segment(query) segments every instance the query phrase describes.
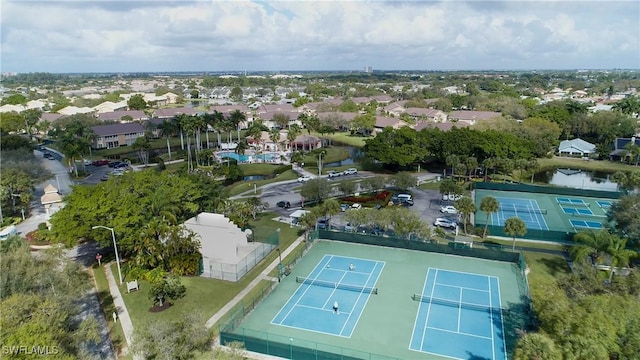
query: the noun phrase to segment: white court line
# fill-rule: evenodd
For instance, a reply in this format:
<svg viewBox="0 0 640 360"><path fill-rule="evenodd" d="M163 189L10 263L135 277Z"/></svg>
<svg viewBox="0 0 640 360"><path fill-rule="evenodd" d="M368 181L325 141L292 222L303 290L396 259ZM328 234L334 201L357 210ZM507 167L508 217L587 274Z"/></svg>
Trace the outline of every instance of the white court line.
<svg viewBox="0 0 640 360"><path fill-rule="evenodd" d="M494 338L493 323L493 319L491 319L491 330L490 328L491 334L491 339L492 353L494 360L495 358L495 349ZM492 303L492 299L491 292L489 294L489 298L490 303L489 305L491 309L493 305ZM490 277L487 277L490 291L491 289L491 281Z"/></svg>
<svg viewBox="0 0 640 360"><path fill-rule="evenodd" d="M504 328L504 318L502 315L501 299L500 290L500 281L498 277L495 277L497 282L498 288L498 299L500 311L500 316L502 329L502 333L503 349L504 353L507 354L506 343Z"/></svg>
<svg viewBox="0 0 640 360"><path fill-rule="evenodd" d="M463 290L459 289L459 296L458 313L458 317L457 332L460 333L460 325L462 314L461 316L462 305L461 307L462 299L462 295L463 297L462 291Z"/></svg>
<svg viewBox="0 0 640 360"><path fill-rule="evenodd" d="M423 330L423 333L420 348L421 350L424 346L424 342L428 326L428 322L430 314L431 307L431 303L429 303L428 306L427 313L425 321L425 326ZM434 281L432 282L434 283L431 290L430 297L434 295L433 294L435 290L435 285L437 281L438 269L435 269ZM421 300L420 302L420 306L422 306L423 302ZM429 268L428 272L430 272L432 268Z"/></svg>
<svg viewBox="0 0 640 360"><path fill-rule="evenodd" d="M377 263L375 263L371 273L369 273L369 275L366 282L365 281L365 286L368 284L371 277L377 265ZM349 313L349 315L343 326L340 331L340 334L342 334L348 322L351 315L351 313ZM364 291L361 291L355 303L354 302L354 306L357 304L364 293ZM363 309L360 314L361 315L364 310L365 309Z"/></svg>
<svg viewBox="0 0 640 360"><path fill-rule="evenodd" d="M420 313L420 310L423 304L420 301L418 312L417 310L416 317L414 322L414 326L410 340L409 349L411 350L412 349L411 344L414 338ZM432 268L428 268L427 274L425 278L421 295L425 292L427 284L429 277L428 275ZM426 321L425 323L425 328L426 326Z"/></svg>
<svg viewBox="0 0 640 360"><path fill-rule="evenodd" d="M484 339L488 339L486 340L492 339L491 337L487 337L478 335L461 332L449 330L447 329L443 329L435 327L428 326L427 328L440 331L456 334L457 334L474 337Z"/></svg>
<svg viewBox="0 0 640 360"><path fill-rule="evenodd" d="M323 306L323 308L328 305L326 304L331 301L331 299L334 295L336 291L339 288L335 287L333 291L332 291L330 296L328 297ZM342 276L338 282L338 284L340 284L346 275L346 271L345 271Z"/></svg>
<svg viewBox="0 0 640 360"><path fill-rule="evenodd" d="M456 288L469 290L485 292L489 292L489 290L485 290L473 288L465 287L461 286L457 286L443 283L437 283L437 285L442 286Z"/></svg>
<svg viewBox="0 0 640 360"><path fill-rule="evenodd" d="M295 306L298 307L300 307L312 309L320 310L328 312L333 312L333 310L331 309L321 308L313 306L299 304ZM342 312L341 310L340 315L349 315L352 313L348 312Z"/></svg>
<svg viewBox="0 0 640 360"><path fill-rule="evenodd" d="M280 324L279 326L281 326L293 329L306 331L320 334L324 334L328 335L337 336L345 338L351 338L334 333L326 332L322 331L314 330L306 328L293 326L289 325ZM336 316L340 316L342 315L338 315Z"/></svg>
<svg viewBox="0 0 640 360"><path fill-rule="evenodd" d="M283 320L287 319L291 312L298 304L301 299L311 287L311 285L307 285L309 286L300 294L298 299L295 302L291 308L284 317L280 323L275 323L272 319L272 323L282 325ZM289 298L285 304L289 304L292 298L297 294L299 289L306 284L302 283L300 285ZM318 263L314 268L311 273L313 273L323 262L327 255L325 255ZM274 319L278 317L284 308L284 305L279 312L275 315ZM316 280L322 271L320 271L313 280ZM329 256L329 262L332 257L333 256Z"/></svg>

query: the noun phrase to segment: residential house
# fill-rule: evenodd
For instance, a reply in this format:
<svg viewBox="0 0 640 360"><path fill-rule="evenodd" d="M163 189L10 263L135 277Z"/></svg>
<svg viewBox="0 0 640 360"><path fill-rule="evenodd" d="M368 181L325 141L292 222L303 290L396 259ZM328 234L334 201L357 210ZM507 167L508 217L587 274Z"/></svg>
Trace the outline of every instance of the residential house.
<svg viewBox="0 0 640 360"><path fill-rule="evenodd" d="M124 111L128 109L127 101L122 101L115 103L110 101L106 101L100 104L93 107L93 110L98 114L110 112L120 111Z"/></svg>
<svg viewBox="0 0 640 360"><path fill-rule="evenodd" d="M447 114L440 110L433 109L427 108L408 108L403 112L409 115L415 120L431 120L437 122L447 122Z"/></svg>
<svg viewBox="0 0 640 360"><path fill-rule="evenodd" d="M588 110L594 113L596 112L603 111L612 111L613 107L613 105L610 105L599 103L595 105L588 108Z"/></svg>
<svg viewBox="0 0 640 360"><path fill-rule="evenodd" d="M375 100L377 103L381 105L385 105L390 104L393 100L393 98L391 96L387 95L376 95L378 96L373 96L372 95L371 100Z"/></svg>
<svg viewBox="0 0 640 360"><path fill-rule="evenodd" d="M113 121L128 122L122 119L128 116L131 117L131 121L145 121L149 120L149 116L144 113L143 111L139 110L130 110L128 111L118 111L99 113L98 115L98 119L104 121Z"/></svg>
<svg viewBox="0 0 640 360"><path fill-rule="evenodd" d="M300 150L304 150L308 151L323 147L321 139L315 136L307 135L299 135L290 145L290 149Z"/></svg>
<svg viewBox="0 0 640 360"><path fill-rule="evenodd" d="M426 129L436 128L442 131L450 131L453 127L460 128L469 127L470 125L465 122L455 122L457 123L449 122L440 123L442 122L420 121L414 126L414 130L419 131Z"/></svg>
<svg viewBox="0 0 640 360"><path fill-rule="evenodd" d="M381 116L375 116L376 121L374 127L376 132L381 132L384 128L389 127L391 127L395 129L398 129L402 127L408 126L409 125L405 122L397 118L392 118Z"/></svg>
<svg viewBox="0 0 640 360"><path fill-rule="evenodd" d="M568 140L561 141L561 142L558 148L558 154L565 156L571 156L588 157L595 154L596 149L596 145L590 143L579 138Z"/></svg>
<svg viewBox="0 0 640 360"><path fill-rule="evenodd" d="M609 153L609 157L611 161L621 161L625 159L628 155L628 151L627 146L630 144L635 144L636 146L640 146L640 137L634 137L628 138L615 138L613 145L614 150Z"/></svg>
<svg viewBox="0 0 640 360"><path fill-rule="evenodd" d="M121 123L119 124L96 125L91 127L97 136L93 142L92 147L96 149L111 148L122 146L132 145L138 137L144 136L145 130L144 126L139 123Z"/></svg>
<svg viewBox="0 0 640 360"><path fill-rule="evenodd" d="M194 108L188 107L180 107L176 108L157 109L153 111L152 118L169 119L175 117L175 116L184 114L189 115L196 115L200 112Z"/></svg>
<svg viewBox="0 0 640 360"><path fill-rule="evenodd" d="M253 235L251 230L242 230L229 219L222 214L202 212L184 222L184 227L196 234L200 241L200 252L202 256L202 277L231 281L238 281L276 247L277 245L253 241Z"/></svg>
<svg viewBox="0 0 640 360"><path fill-rule="evenodd" d="M355 97L350 99L355 103L359 105L364 105L370 103L371 99L368 97Z"/></svg>
<svg viewBox="0 0 640 360"><path fill-rule="evenodd" d="M56 113L42 113L42 114L39 121L41 122L43 121L47 121L52 123L60 118L64 117L64 115Z"/></svg>
<svg viewBox="0 0 640 360"><path fill-rule="evenodd" d="M57 113L68 116L78 114L92 114L96 111L94 109L86 107L79 108L79 107L72 106L68 106L57 111L59 112Z"/></svg>
<svg viewBox="0 0 640 360"><path fill-rule="evenodd" d="M451 112L448 116L448 121L455 122L464 122L470 125L475 125L478 121L482 121L496 118L502 116L501 112L483 111L473 111L462 110Z"/></svg>
<svg viewBox="0 0 640 360"><path fill-rule="evenodd" d="M406 104L407 100L403 100L401 101L394 102L392 103L387 105L382 108L383 113L386 113L390 115L397 116L398 116L405 111L405 109L404 105Z"/></svg>
<svg viewBox="0 0 640 360"><path fill-rule="evenodd" d="M298 113L284 112L267 112L265 113L260 113L256 116L253 117L253 120L262 120L264 125L268 128L271 129L275 128L279 128L279 125L273 120L276 115L279 114L283 115L289 118L287 126L290 126L296 124L301 127L302 123L297 119Z"/></svg>
<svg viewBox="0 0 640 360"><path fill-rule="evenodd" d="M260 106L256 111L260 114L271 112L290 113L299 113L298 109L296 109L292 104L288 104L284 103L286 104L264 104Z"/></svg>

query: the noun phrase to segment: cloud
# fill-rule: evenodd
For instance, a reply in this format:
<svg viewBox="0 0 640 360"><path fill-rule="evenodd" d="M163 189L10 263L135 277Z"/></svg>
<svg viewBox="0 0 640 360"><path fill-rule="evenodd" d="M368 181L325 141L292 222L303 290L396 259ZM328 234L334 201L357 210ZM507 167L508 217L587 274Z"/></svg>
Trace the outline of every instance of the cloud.
<svg viewBox="0 0 640 360"><path fill-rule="evenodd" d="M4 2L0 20L3 71L31 72L35 71L66 72L286 70L358 70L367 64L379 69L497 69L618 68L640 68L639 1L539 1L533 2L511 1L275 1L215 1L44 1L40 2L20 1Z"/></svg>

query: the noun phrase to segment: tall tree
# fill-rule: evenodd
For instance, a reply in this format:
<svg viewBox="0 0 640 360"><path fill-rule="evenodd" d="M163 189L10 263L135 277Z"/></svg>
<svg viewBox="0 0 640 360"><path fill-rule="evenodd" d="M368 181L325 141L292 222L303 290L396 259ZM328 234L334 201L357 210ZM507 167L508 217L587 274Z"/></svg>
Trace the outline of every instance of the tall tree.
<svg viewBox="0 0 640 360"><path fill-rule="evenodd" d="M464 233L467 234L467 225L470 221L471 214L475 214L476 210L477 210L475 205L470 197L464 196L455 202L455 206L461 216L463 221L463 225Z"/></svg>
<svg viewBox="0 0 640 360"><path fill-rule="evenodd" d="M171 321L159 320L154 320L143 326L136 327L133 338L134 342L133 347L133 353L145 359L168 360L185 360L195 358L198 353L207 351L211 349L213 342L213 336L209 330L205 327L205 319L203 315L198 313L188 312ZM228 357L223 352L213 358L228 359L242 359L236 356Z"/></svg>
<svg viewBox="0 0 640 360"><path fill-rule="evenodd" d="M170 160L172 157L170 139L175 133L177 129L176 123L168 119L164 119L157 127L159 131L160 136L165 137L167 146L168 155Z"/></svg>
<svg viewBox="0 0 640 360"><path fill-rule="evenodd" d="M526 225L523 220L517 217L512 217L505 220L504 229L505 234L512 236L513 241L512 246L512 250L515 251L515 242L516 236L524 236L527 231Z"/></svg>
<svg viewBox="0 0 640 360"><path fill-rule="evenodd" d="M233 126L233 127L237 132L237 136L239 142L240 140L240 125L245 123L246 121L246 117L244 113L237 109L230 113L230 114L228 119Z"/></svg>
<svg viewBox="0 0 640 360"><path fill-rule="evenodd" d="M484 229L482 238L486 238L489 222L491 215L499 210L499 203L497 199L491 196L486 196L481 200L480 207L481 211L485 212L486 216L486 221Z"/></svg>

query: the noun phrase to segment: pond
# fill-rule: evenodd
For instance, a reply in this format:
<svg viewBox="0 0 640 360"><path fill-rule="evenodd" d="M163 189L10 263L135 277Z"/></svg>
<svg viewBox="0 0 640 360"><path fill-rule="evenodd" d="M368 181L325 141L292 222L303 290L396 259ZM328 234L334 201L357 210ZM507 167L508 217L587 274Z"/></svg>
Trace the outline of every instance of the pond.
<svg viewBox="0 0 640 360"><path fill-rule="evenodd" d="M537 173L534 177L534 181L545 183L552 185L591 190L612 191L619 191L617 183L610 180L609 179L612 174L600 172L591 172L579 170L567 169L556 169Z"/></svg>
<svg viewBox="0 0 640 360"><path fill-rule="evenodd" d="M365 156L364 152L359 148L354 147L350 146L345 146L339 145L342 148L346 149L349 153L349 157L344 160L335 162L323 164L323 167L327 168L332 167L337 167L341 166L352 165L360 162ZM337 145L335 142L334 145Z"/></svg>

